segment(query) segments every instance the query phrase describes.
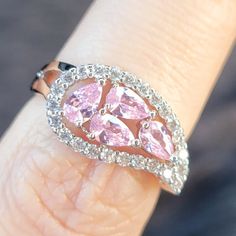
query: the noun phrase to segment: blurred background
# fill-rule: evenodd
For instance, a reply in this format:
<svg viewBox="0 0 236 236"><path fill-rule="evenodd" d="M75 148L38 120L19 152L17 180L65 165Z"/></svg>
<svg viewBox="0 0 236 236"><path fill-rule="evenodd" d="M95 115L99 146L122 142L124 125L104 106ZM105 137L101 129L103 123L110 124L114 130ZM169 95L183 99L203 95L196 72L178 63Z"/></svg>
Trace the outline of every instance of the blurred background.
<svg viewBox="0 0 236 236"><path fill-rule="evenodd" d="M162 193L159 203L145 231L144 236L220 236L236 236L236 78L236 50L234 50L225 67L220 79L190 140L189 145L192 158L191 163L191 175L180 198L166 193ZM0 129L0 134L4 133L16 114L32 94L29 90L30 83L36 72L43 64L53 59L60 49L92 1L88 0L43 0L39 1L27 0L0 0Z"/></svg>

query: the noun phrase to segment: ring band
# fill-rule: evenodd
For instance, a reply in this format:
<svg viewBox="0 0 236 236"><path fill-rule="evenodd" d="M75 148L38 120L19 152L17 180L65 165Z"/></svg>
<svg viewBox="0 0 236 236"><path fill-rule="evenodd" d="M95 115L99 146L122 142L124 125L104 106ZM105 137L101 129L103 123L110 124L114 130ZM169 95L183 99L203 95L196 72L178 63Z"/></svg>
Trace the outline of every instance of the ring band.
<svg viewBox="0 0 236 236"><path fill-rule="evenodd" d="M98 159L107 163L115 163L122 166L146 171L153 174L159 178L162 188L175 194L180 194L188 175L189 167L189 156L183 130L176 116L165 100L153 89L148 84L143 82L133 74L122 70L117 67L98 64L89 64L76 66L62 62L54 61L43 67L36 75L31 87L36 92L40 93L46 98L47 102L46 111L49 125L61 141L71 147L74 151L79 152L84 156L91 159Z"/></svg>

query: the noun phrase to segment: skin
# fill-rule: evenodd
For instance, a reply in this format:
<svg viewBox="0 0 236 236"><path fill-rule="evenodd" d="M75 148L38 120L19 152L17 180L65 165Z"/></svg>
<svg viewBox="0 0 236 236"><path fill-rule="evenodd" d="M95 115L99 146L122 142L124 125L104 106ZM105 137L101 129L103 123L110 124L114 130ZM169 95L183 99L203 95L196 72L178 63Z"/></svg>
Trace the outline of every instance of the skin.
<svg viewBox="0 0 236 236"><path fill-rule="evenodd" d="M17 117L2 139L0 146L0 191L1 195L0 208L0 236L16 235L79 236L109 236L140 235L153 211L160 193L160 188L157 180L149 174L139 171L132 170L85 159L58 142L48 126L45 118L44 99L37 95L28 102ZM170 1L98 0L92 6L86 16L68 40L59 54L58 59L74 64L87 63L101 63L119 66L124 69L133 72L148 82L163 95L178 116L187 136L189 136L198 119L233 43L236 35L236 2L232 0L224 0L190 1L184 0Z"/></svg>

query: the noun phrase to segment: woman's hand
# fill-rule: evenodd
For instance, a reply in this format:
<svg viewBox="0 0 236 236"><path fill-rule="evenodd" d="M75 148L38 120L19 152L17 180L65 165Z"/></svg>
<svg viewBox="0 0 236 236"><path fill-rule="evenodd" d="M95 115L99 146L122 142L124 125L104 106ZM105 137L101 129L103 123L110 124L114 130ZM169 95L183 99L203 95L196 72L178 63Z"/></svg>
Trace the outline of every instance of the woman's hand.
<svg viewBox="0 0 236 236"><path fill-rule="evenodd" d="M160 192L158 181L150 175L141 171L132 170L114 165L107 165L95 160L89 160L81 157L57 141L47 124L45 116L45 100L40 96L34 96L23 109L3 138L0 145L0 191L1 195L0 210L0 236L17 235L24 236L33 235L62 236L69 235L108 236L140 235L154 208ZM189 1L185 0L169 1L149 0L145 1L125 0L98 0L93 5L86 16L65 45L57 58L72 64L100 63L119 66L124 69L136 74L155 87L171 105L179 118L188 136L191 132L200 114L232 45L236 34L236 0L227 0Z"/></svg>

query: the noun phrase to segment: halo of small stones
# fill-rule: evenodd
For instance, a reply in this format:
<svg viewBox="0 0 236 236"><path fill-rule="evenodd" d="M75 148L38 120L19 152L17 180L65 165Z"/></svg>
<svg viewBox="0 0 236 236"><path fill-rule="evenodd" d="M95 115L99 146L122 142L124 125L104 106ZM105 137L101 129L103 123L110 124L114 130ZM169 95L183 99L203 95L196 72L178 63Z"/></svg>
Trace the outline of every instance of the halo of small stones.
<svg viewBox="0 0 236 236"><path fill-rule="evenodd" d="M175 194L180 194L188 174L189 156L183 131L178 120L170 107L164 99L146 83L144 83L134 75L118 68L105 65L93 64L83 65L63 72L60 76L52 85L47 98L47 114L48 122L52 129L57 135L60 141L73 148L74 151L79 152L88 158L101 160L107 163L116 163L121 166L126 167L132 167L136 169L145 170L159 177L162 183L167 186L167 190ZM80 137L75 136L64 124L62 120L63 114L61 106L62 99L68 88L78 81L86 79L87 78L93 78L102 84L108 79L114 84L118 84L121 83L137 92L142 98L146 98L156 109L159 116L165 120L166 124L172 135L172 139L176 151L172 155L169 161L164 162L157 159L144 157L141 155L136 155L125 152L121 152L115 151L106 146L92 144L87 142Z"/></svg>

